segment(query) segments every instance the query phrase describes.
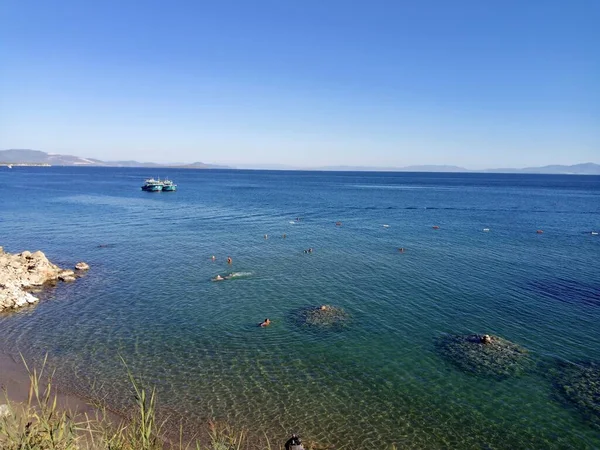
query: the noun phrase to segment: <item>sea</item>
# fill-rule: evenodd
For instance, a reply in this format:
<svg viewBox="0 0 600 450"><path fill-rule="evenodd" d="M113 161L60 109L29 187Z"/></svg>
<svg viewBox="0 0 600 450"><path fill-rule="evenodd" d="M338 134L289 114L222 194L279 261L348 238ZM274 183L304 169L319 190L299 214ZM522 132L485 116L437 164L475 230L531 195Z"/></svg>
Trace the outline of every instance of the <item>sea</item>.
<svg viewBox="0 0 600 450"><path fill-rule="evenodd" d="M74 283L62 283L41 293L39 304L0 315L0 349L38 364L46 355L59 385L88 397L100 397L116 410L126 409L132 395L126 371L157 389L160 408L200 425L214 419L278 442L294 432L311 441L341 449L384 449L395 443L398 448L431 449L535 449L600 448L598 419L569 399L554 375L566 364L583 365L600 362L600 236L591 233L600 230L600 176L501 174L199 170L69 167L0 167L0 245L10 252L42 250L54 263L68 268L83 260L92 268ZM531 362L527 369L504 378L467 370L439 350L443 336L485 333L498 336L524 347ZM303 311L324 305L342 308L348 316L343 326L317 327L302 323ZM145 177L171 178L178 186L177 192L145 192L140 189ZM211 281L217 274L232 277L220 282ZM269 327L258 326L266 317L272 321Z"/></svg>

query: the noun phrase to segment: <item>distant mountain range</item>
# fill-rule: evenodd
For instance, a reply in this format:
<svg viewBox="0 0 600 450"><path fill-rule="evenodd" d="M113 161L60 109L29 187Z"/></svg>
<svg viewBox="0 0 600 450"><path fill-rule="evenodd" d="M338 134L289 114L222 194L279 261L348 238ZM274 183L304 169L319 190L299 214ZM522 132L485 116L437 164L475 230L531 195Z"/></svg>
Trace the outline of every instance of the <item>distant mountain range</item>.
<svg viewBox="0 0 600 450"><path fill-rule="evenodd" d="M461 172L478 173L519 173L542 174L573 174L600 175L600 165L592 162L572 165L551 165L539 167L529 167L520 169L510 168L475 170L470 170L462 167L449 165L417 165L393 168L388 167L348 166L336 166L308 167L300 168L292 166L274 164L259 166L245 166L245 168L262 168L266 169L299 170L348 171L388 171L411 172L434 172L457 173ZM148 162L128 161L105 161L89 158L84 158L68 155L53 154L35 150L21 149L0 150L0 165L15 164L72 166L140 167L157 167L200 169L231 169L231 167L194 162L190 164L182 163L174 163L164 164Z"/></svg>
<svg viewBox="0 0 600 450"><path fill-rule="evenodd" d="M41 151L25 149L10 149L8 150L0 150L0 165L13 164L71 166L85 166L128 167L154 167L158 168L163 167L178 168L201 169L230 168L230 167L207 164L200 162L195 162L190 164L182 163L161 164L149 162L127 161L105 161L89 158L83 158L75 156L48 153Z"/></svg>
<svg viewBox="0 0 600 450"><path fill-rule="evenodd" d="M471 170L463 167L450 165L417 165L393 168L387 167L346 166L330 166L313 169L317 170L346 171L386 171L409 172L433 172L456 173L517 173L540 174L563 174L600 175L600 165L593 163L584 163L572 165L551 165L538 167L516 168L508 168Z"/></svg>

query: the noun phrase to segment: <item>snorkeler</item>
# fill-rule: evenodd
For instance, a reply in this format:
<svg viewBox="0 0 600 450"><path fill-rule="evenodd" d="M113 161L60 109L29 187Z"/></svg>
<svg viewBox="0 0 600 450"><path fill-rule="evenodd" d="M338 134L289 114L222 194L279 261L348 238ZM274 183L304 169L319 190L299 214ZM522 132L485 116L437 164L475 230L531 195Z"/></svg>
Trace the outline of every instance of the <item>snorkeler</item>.
<svg viewBox="0 0 600 450"><path fill-rule="evenodd" d="M270 325L271 321L267 318L258 326L263 327L265 327Z"/></svg>
<svg viewBox="0 0 600 450"><path fill-rule="evenodd" d="M284 444L285 450L304 450L304 448L301 441L299 436L295 434L293 434L291 438Z"/></svg>

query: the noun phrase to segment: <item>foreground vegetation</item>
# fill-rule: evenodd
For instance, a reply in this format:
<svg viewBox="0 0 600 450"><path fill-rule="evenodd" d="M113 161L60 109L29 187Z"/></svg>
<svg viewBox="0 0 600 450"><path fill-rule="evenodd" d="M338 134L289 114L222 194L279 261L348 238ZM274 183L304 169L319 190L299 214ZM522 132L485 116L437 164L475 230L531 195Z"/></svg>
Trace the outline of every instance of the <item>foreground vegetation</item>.
<svg viewBox="0 0 600 450"><path fill-rule="evenodd" d="M156 394L153 389L150 393L141 387L128 371L135 398L135 407L130 417L117 423L111 420L111 414L101 407L91 416L87 413L81 413L59 408L51 376L44 380L45 360L40 371L32 370L25 363L29 376L30 383L27 403L22 404L11 402L6 394L6 405L0 413L0 448L7 450L36 450L40 449L73 450L87 449L92 450L155 450L167 448L174 448L196 450L223 450L247 448L245 431L234 433L227 427L210 424L210 442L205 446L197 441L184 443L182 437L178 443L171 442L166 436L164 425L156 421Z"/></svg>
<svg viewBox="0 0 600 450"><path fill-rule="evenodd" d="M76 412L59 407L51 375L45 377L46 360L40 370L30 370L26 363L30 383L27 403L18 403L10 401L5 391L5 404L0 409L0 447L4 450L208 450L282 450L284 445L273 445L266 435L250 437L246 430L236 430L225 424L209 422L206 443L196 438L184 439L185 431L182 426L174 433L171 426L167 430L166 423L157 421L157 398L155 390L144 389L134 378L129 370L127 371L133 390L135 405L129 417L115 421L105 408L95 404L95 414ZM308 442L305 446L305 450L317 450L331 448Z"/></svg>

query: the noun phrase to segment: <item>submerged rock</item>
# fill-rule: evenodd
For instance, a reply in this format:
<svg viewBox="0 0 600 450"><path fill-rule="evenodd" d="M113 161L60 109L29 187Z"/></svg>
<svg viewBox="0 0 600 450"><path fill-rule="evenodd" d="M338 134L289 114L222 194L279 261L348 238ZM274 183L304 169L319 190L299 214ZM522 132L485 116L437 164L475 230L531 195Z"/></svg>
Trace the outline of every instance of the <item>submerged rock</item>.
<svg viewBox="0 0 600 450"><path fill-rule="evenodd" d="M46 284L55 283L59 279L63 281L75 281L74 272L70 270L63 270L49 261L42 251L33 252L25 251L19 254L12 254L0 251L0 310L17 308L37 302L37 298L26 290Z"/></svg>
<svg viewBox="0 0 600 450"><path fill-rule="evenodd" d="M600 364L593 362L585 362L576 364L560 361L557 368L551 369L550 373L554 380L554 385L562 397L577 408L585 417L600 427Z"/></svg>
<svg viewBox="0 0 600 450"><path fill-rule="evenodd" d="M349 319L349 315L342 308L328 305L321 305L323 306L306 308L300 311L300 323L307 326L320 327L326 328L341 327L346 325Z"/></svg>
<svg viewBox="0 0 600 450"><path fill-rule="evenodd" d="M437 343L437 348L442 355L461 369L465 371L481 375L503 378L523 373L531 361L528 356L527 350L517 344L511 342L499 337L487 335L447 335L440 338Z"/></svg>

